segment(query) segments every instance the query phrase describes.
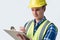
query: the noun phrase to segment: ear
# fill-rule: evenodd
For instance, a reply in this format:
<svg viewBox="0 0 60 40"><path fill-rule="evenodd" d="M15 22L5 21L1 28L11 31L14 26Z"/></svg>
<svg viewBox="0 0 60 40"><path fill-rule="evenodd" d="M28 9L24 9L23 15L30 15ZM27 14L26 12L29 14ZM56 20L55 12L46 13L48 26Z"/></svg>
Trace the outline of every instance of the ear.
<svg viewBox="0 0 60 40"><path fill-rule="evenodd" d="M44 8L44 12L46 10L46 6L44 6L43 10Z"/></svg>

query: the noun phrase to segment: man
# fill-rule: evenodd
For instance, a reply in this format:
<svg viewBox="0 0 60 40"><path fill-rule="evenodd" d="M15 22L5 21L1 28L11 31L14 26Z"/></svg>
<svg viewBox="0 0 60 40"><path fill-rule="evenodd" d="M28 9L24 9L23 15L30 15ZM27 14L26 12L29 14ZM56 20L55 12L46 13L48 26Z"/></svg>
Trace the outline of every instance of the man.
<svg viewBox="0 0 60 40"><path fill-rule="evenodd" d="M56 26L54 24L47 20L45 16L44 15L45 9L46 11L46 6L47 4L45 0L30 0L29 8L31 8L33 16L34 16L34 20L32 20L26 23L24 27L25 28L21 27L20 30L26 33L27 37L31 39L32 40L55 40L57 35L58 30ZM25 39L24 38L24 40L25 40Z"/></svg>

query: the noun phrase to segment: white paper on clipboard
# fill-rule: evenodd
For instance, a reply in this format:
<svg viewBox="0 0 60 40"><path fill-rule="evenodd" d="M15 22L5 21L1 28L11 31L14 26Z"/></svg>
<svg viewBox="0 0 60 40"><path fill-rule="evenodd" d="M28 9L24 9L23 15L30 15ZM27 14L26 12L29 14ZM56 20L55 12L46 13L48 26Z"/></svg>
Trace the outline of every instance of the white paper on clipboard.
<svg viewBox="0 0 60 40"><path fill-rule="evenodd" d="M21 40L21 38L16 36L18 35L17 34L25 35L26 36L24 33L16 31L10 30L3 30L6 32L16 40Z"/></svg>

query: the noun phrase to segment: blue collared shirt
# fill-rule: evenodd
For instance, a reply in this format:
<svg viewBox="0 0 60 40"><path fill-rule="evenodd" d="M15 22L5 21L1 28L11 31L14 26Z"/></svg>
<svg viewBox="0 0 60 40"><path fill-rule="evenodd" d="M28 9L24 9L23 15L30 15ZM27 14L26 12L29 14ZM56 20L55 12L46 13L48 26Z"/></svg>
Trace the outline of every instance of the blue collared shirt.
<svg viewBox="0 0 60 40"><path fill-rule="evenodd" d="M49 28L48 28L43 40L55 40L57 35L57 31L58 32L56 27L52 22L49 26ZM34 31L33 35L34 35L39 26L40 25L46 20L45 16L44 18L42 18L37 24L34 18ZM27 22L25 25L26 27Z"/></svg>

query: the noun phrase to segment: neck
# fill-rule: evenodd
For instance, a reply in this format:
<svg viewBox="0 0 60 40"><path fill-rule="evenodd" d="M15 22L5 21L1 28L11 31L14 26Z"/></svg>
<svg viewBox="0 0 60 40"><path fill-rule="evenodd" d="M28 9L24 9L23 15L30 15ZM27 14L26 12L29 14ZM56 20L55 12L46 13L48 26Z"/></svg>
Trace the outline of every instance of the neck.
<svg viewBox="0 0 60 40"><path fill-rule="evenodd" d="M42 19L38 20L40 19L36 19L36 23L37 23Z"/></svg>
<svg viewBox="0 0 60 40"><path fill-rule="evenodd" d="M36 23L40 22L38 21L41 21L36 19Z"/></svg>
<svg viewBox="0 0 60 40"><path fill-rule="evenodd" d="M38 23L43 17L39 19L36 19L36 23Z"/></svg>

